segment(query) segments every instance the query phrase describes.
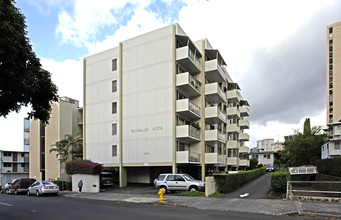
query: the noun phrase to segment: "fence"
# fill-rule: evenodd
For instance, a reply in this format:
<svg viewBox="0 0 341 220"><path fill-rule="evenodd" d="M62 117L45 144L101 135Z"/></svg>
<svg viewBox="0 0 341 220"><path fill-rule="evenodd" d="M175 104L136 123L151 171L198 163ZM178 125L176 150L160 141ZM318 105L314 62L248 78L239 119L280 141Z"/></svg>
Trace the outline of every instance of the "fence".
<svg viewBox="0 0 341 220"><path fill-rule="evenodd" d="M287 187L286 198L289 199L307 199L312 200L315 198L341 198L341 181L288 181L287 183Z"/></svg>

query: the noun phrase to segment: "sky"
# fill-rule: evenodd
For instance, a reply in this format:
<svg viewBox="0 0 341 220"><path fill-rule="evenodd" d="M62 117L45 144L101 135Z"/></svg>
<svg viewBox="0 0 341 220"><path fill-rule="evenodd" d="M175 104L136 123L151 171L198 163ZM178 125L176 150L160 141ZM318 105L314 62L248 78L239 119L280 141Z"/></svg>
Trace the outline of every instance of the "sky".
<svg viewBox="0 0 341 220"><path fill-rule="evenodd" d="M245 144L251 148L256 146L256 140L271 138L283 142L286 135L292 134L294 129L302 130L305 118L310 118L312 125L326 126L326 26L341 20L341 1L333 0L176 0L99 0L95 1L85 0L17 0L16 5L26 17L27 32L34 51L40 59L44 69L51 72L53 81L59 89L59 96L66 96L79 100L82 107L83 103L82 88L83 72L82 61L84 57L118 46L119 42L173 23L178 23L193 41L207 38L215 49L219 50L227 64L227 69L233 80L239 84L243 96L250 104L250 129L245 131L250 135L250 141ZM30 109L26 107L19 113L12 113L5 118L0 118L0 150L23 150L23 119Z"/></svg>

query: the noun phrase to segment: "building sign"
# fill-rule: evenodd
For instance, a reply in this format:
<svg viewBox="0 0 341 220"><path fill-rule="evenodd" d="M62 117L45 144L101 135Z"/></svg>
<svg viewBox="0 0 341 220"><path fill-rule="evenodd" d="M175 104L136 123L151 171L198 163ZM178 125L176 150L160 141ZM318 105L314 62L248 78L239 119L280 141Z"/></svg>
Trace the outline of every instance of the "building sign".
<svg viewBox="0 0 341 220"><path fill-rule="evenodd" d="M161 131L163 130L163 126L156 126L152 127L146 127L140 128L130 129L130 132L133 133L141 133L152 132L156 132Z"/></svg>

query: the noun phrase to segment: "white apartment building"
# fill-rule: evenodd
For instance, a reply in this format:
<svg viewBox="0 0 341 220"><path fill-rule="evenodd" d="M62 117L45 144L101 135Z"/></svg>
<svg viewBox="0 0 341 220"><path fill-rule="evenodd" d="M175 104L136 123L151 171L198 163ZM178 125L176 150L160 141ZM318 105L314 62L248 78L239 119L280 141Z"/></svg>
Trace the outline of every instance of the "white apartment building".
<svg viewBox="0 0 341 220"><path fill-rule="evenodd" d="M193 42L185 33L178 24L173 24L119 43L115 48L84 58L84 127L83 132L85 158L96 162L103 163L104 167L118 170L120 186L125 186L127 182L150 183L162 172L185 172L197 178L203 179L212 170L240 169L248 165L248 159L244 156L249 152L244 142L249 140L249 135L243 131L249 128L249 122L245 119L249 114L248 102L242 98L238 84L233 81L225 68L226 64L219 50L213 48L207 39Z"/></svg>
<svg viewBox="0 0 341 220"><path fill-rule="evenodd" d="M327 132L329 136L329 138L328 142L321 146L321 158L323 159L335 157L341 155L341 149L340 145L341 141L341 122L337 123L328 124L328 128Z"/></svg>
<svg viewBox="0 0 341 220"><path fill-rule="evenodd" d="M50 115L49 123L45 127L40 120L31 119L29 129L29 146L30 152L29 177L39 180L46 180L51 181L59 179L62 175L65 180L68 176L61 166L55 152L50 153L50 150L56 142L65 138L65 135L71 135L75 137L82 134L82 121L83 117L82 112L82 108L79 108L79 103L77 100L66 97L60 97L57 102L52 102L52 109Z"/></svg>
<svg viewBox="0 0 341 220"><path fill-rule="evenodd" d="M0 182L1 186L11 181L16 178L27 178L29 174L29 153L27 152L15 151L6 151L0 150Z"/></svg>

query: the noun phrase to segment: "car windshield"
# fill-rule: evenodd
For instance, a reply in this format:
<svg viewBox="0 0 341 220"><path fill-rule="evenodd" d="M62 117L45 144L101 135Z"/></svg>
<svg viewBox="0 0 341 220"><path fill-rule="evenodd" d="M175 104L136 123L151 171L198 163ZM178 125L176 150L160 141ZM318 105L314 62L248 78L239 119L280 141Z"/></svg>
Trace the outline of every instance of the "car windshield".
<svg viewBox="0 0 341 220"><path fill-rule="evenodd" d="M42 181L42 184L47 185L52 185L53 183L45 181Z"/></svg>
<svg viewBox="0 0 341 220"><path fill-rule="evenodd" d="M187 175L187 174L182 176L188 181L196 180L194 178L189 175Z"/></svg>

